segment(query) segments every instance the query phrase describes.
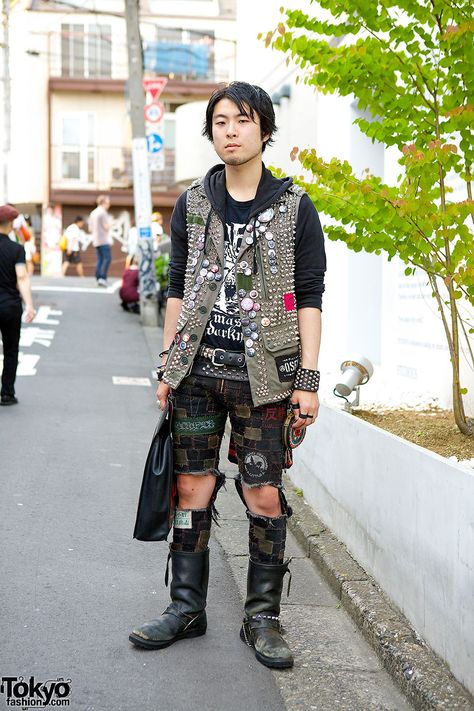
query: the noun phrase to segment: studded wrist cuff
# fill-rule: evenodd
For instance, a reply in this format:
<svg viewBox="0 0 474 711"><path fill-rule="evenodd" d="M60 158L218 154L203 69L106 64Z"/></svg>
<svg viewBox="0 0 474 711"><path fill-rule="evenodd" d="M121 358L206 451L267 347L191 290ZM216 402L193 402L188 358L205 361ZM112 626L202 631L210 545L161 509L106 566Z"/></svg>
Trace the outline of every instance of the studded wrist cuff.
<svg viewBox="0 0 474 711"><path fill-rule="evenodd" d="M303 368L299 368L296 373L294 384L294 389L312 392L317 392L319 388L320 376L320 371Z"/></svg>

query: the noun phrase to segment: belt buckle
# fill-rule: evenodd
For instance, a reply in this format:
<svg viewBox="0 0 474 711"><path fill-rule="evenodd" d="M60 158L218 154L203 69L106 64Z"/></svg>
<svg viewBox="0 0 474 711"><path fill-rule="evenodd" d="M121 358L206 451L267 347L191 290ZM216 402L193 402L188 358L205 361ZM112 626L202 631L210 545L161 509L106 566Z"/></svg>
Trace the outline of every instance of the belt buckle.
<svg viewBox="0 0 474 711"><path fill-rule="evenodd" d="M218 352L221 353L225 354L225 350L221 348L215 348L211 358L211 362L214 366L218 367L222 367L226 364L222 363L216 363L215 361L215 357Z"/></svg>

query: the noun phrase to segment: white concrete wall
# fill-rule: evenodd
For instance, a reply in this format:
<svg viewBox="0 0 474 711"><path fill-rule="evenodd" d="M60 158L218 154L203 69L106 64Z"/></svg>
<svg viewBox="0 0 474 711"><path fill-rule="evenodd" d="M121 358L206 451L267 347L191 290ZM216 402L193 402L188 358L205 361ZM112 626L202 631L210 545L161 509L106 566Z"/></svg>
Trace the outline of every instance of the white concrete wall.
<svg viewBox="0 0 474 711"><path fill-rule="evenodd" d="M474 693L474 471L453 464L440 457L343 412L323 406L316 426L309 429L304 443L295 453L295 465L289 472L294 483L303 489L305 498L334 533L343 541L354 556L405 614L418 632L449 665L458 679Z"/></svg>
<svg viewBox="0 0 474 711"><path fill-rule="evenodd" d="M176 181L187 185L194 179L206 173L212 165L217 164L220 160L214 150L211 142L200 134L203 126L207 101L199 101L181 105L175 112L176 147L175 156L175 171Z"/></svg>
<svg viewBox="0 0 474 711"><path fill-rule="evenodd" d="M33 13L12 11L10 26L11 106L11 151L9 161L9 200L14 203L28 202L41 204L47 200L48 190L48 124L47 101L48 63L48 44L46 35L36 34L37 27ZM38 57L27 54L26 50L39 52Z"/></svg>

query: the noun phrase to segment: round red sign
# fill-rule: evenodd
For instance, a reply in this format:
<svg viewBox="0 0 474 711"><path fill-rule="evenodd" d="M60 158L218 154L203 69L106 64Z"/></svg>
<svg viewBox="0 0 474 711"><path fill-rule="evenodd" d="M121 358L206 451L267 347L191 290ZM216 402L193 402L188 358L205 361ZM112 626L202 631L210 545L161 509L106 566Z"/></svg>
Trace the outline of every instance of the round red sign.
<svg viewBox="0 0 474 711"><path fill-rule="evenodd" d="M144 109L145 120L152 123L157 123L161 121L164 115L164 107L161 102L157 102L146 105Z"/></svg>

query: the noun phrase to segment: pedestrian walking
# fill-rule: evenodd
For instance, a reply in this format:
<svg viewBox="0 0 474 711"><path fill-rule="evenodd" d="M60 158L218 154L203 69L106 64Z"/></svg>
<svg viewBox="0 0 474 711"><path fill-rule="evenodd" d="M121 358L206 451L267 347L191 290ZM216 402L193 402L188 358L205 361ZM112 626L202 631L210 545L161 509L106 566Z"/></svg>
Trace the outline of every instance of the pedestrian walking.
<svg viewBox="0 0 474 711"><path fill-rule="evenodd" d="M0 329L3 347L3 366L1 382L0 404L4 406L13 405L18 403L15 393L15 384L18 361L22 311L22 298L25 305L25 322L31 322L35 314L26 263L24 247L10 239L9 235L12 230L12 224L19 214L16 209L8 205L0 206Z"/></svg>
<svg viewBox="0 0 474 711"><path fill-rule="evenodd" d="M92 234L93 244L96 249L97 256L96 269L96 278L98 286L108 286L107 280L108 270L112 259L111 252L111 246L113 242L110 232L112 224L112 219L108 212L110 205L110 201L108 197L104 195L100 195L97 199L97 207L90 213L89 220L89 230Z"/></svg>
<svg viewBox="0 0 474 711"><path fill-rule="evenodd" d="M172 567L171 603L161 616L133 630L129 638L135 645L149 649L163 648L182 638L203 635L206 630L206 603L209 569L208 543L217 493L224 479L219 470L219 451L227 416L230 420L239 469L237 489L246 508L249 525L249 557L246 600L240 638L255 650L256 658L267 667L293 667L293 655L281 632L279 617L283 580L290 562L284 558L287 520L291 513L283 493L282 472L286 452L281 435L291 407L296 430L313 424L318 414L318 360L321 325L321 306L326 264L323 237L318 215L306 193L288 178L276 179L262 163L262 154L277 130L272 100L262 88L238 81L214 91L207 106L204 131L223 163L213 167L203 179L196 180L178 199L171 220L172 261L164 331L164 362L158 369L159 385L156 395L162 409L170 396L174 404L173 424L175 473L179 498L169 553Z"/></svg>
<svg viewBox="0 0 474 711"><path fill-rule="evenodd" d="M76 271L78 276L83 277L84 275L81 257L81 248L84 242L85 235L84 230L84 220L82 216L77 216L72 224L67 227L64 233L66 240L66 248L62 269L63 276L66 276L70 264L76 265Z"/></svg>
<svg viewBox="0 0 474 711"><path fill-rule="evenodd" d="M25 229L27 236L23 244L25 250L26 264L28 275L34 275L35 263L39 263L39 257L36 246L35 239L35 233L33 229L31 219L29 216L25 216Z"/></svg>

